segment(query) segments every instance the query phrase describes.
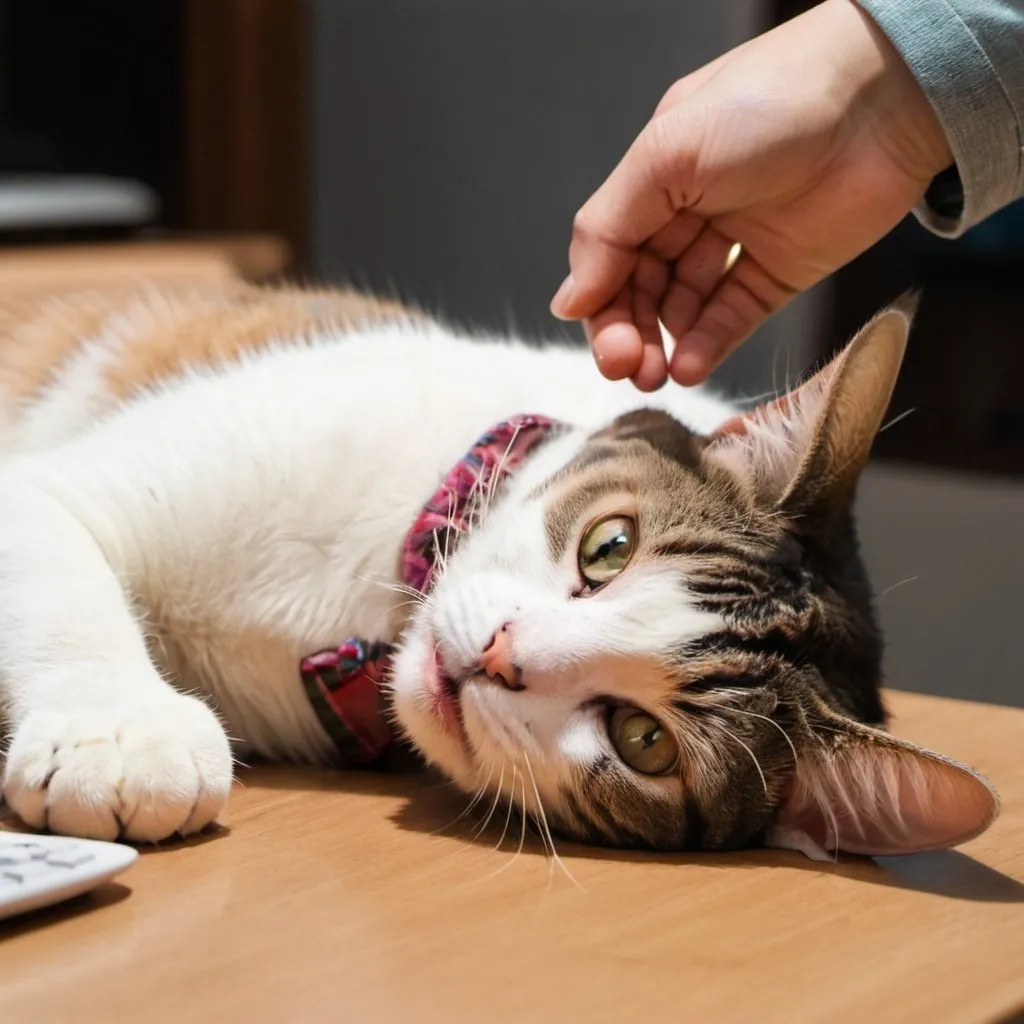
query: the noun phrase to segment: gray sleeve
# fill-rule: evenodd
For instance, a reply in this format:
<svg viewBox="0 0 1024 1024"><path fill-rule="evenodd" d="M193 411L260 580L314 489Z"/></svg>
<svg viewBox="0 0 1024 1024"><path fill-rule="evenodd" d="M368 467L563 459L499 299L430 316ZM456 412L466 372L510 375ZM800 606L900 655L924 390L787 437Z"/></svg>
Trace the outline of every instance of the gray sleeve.
<svg viewBox="0 0 1024 1024"><path fill-rule="evenodd" d="M923 89L943 127L956 163L955 171L938 178L915 213L926 227L938 234L954 238L1024 194L1024 0L857 0L896 47Z"/></svg>

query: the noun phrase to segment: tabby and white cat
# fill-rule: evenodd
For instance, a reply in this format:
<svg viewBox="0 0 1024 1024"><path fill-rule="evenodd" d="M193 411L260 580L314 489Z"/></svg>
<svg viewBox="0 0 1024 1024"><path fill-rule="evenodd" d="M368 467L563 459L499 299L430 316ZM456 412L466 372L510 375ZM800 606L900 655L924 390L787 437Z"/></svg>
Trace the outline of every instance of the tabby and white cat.
<svg viewBox="0 0 1024 1024"><path fill-rule="evenodd" d="M903 853L953 845L984 831L998 811L995 792L973 771L886 734L880 690L880 643L850 513L856 483L889 400L909 330L910 312L897 306L876 318L834 362L789 396L745 413L699 390L669 388L649 398L598 377L585 350L469 338L403 309L355 294L237 287L80 296L0 309L0 437L0 697L10 739L2 784L5 800L29 826L89 837L153 841L202 829L227 803L234 754L331 764L339 749L298 671L304 657L354 636L397 645L388 675L393 717L412 745L465 789L512 802L571 837L617 846L718 851L762 842L807 852ZM410 595L399 573L404 536L445 474L490 425L532 413L557 422L515 468L475 494L468 533L448 536L427 595Z"/></svg>

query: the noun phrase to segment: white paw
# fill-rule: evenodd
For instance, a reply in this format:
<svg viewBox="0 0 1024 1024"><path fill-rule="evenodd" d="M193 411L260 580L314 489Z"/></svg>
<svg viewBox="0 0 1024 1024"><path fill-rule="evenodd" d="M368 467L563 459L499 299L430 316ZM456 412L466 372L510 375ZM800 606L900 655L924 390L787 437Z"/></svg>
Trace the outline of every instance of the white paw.
<svg viewBox="0 0 1024 1024"><path fill-rule="evenodd" d="M31 712L14 732L4 771L3 794L9 806L28 826L81 837L111 840L119 838L153 843L173 835L194 833L215 820L226 804L231 783L233 761L227 737L210 708L192 697L170 694L164 699L129 708L122 705L79 712Z"/></svg>

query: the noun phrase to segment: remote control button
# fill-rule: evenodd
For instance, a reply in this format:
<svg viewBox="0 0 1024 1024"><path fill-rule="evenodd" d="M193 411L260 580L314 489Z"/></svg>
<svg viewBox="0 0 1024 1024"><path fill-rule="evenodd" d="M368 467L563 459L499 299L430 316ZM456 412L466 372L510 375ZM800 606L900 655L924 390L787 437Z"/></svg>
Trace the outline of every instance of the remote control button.
<svg viewBox="0 0 1024 1024"><path fill-rule="evenodd" d="M95 855L80 848L51 850L46 858L46 863L60 867L74 867L88 862L95 859Z"/></svg>
<svg viewBox="0 0 1024 1024"><path fill-rule="evenodd" d="M54 867L45 861L28 861L28 862L4 869L4 873L7 877L11 877L23 883L39 877L53 877L55 872ZM67 869L59 868L55 870L62 872Z"/></svg>
<svg viewBox="0 0 1024 1024"><path fill-rule="evenodd" d="M11 847L0 853L0 868L4 868L29 862L34 858L31 849L20 847Z"/></svg>

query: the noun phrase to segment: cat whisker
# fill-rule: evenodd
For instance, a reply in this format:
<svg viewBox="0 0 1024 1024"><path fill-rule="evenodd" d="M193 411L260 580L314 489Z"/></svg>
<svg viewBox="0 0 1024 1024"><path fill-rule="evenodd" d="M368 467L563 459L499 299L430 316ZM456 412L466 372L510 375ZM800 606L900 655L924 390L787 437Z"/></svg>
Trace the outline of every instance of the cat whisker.
<svg viewBox="0 0 1024 1024"><path fill-rule="evenodd" d="M434 543L433 548L435 555L435 568L439 578L443 579L447 572L450 552L449 546L452 533L456 528L454 516L455 512L455 494L449 490L448 495L448 510L444 530L444 542L443 547L439 544L438 529L433 530Z"/></svg>
<svg viewBox="0 0 1024 1024"><path fill-rule="evenodd" d="M512 812L515 805L515 789L518 769L514 761L512 764L512 779L510 789L510 796L505 820L501 835L493 849L495 852L503 846L509 827L511 820ZM499 783L499 793L501 787Z"/></svg>
<svg viewBox="0 0 1024 1024"><path fill-rule="evenodd" d="M518 436L521 431L521 427L517 425L510 439L504 452L499 461L495 471L492 475L492 481L500 478L506 462Z"/></svg>
<svg viewBox="0 0 1024 1024"><path fill-rule="evenodd" d="M413 587L400 583L378 580L362 576L356 576L355 578L364 583L407 596L411 599L408 603L415 602L424 603L427 595Z"/></svg>
<svg viewBox="0 0 1024 1024"><path fill-rule="evenodd" d="M795 765L799 760L796 748L790 737L779 724L767 716L741 709L735 707L727 704L715 705L720 710L726 711L762 720L777 730L791 750Z"/></svg>
<svg viewBox="0 0 1024 1024"><path fill-rule="evenodd" d="M523 751L524 762L527 768L535 797L543 839L546 833L545 846L550 848L552 860L549 881L549 889L553 880L554 866L558 865L566 876L576 887L582 891L582 887L573 875L557 851L545 810L542 802L531 763L527 754Z"/></svg>
<svg viewBox="0 0 1024 1024"><path fill-rule="evenodd" d="M475 793L467 805L453 820L430 833L432 835L439 835L452 828L470 814L483 797L493 775L494 765L492 761L489 766L489 771L487 777ZM482 766L477 772L478 779L482 771Z"/></svg>
<svg viewBox="0 0 1024 1024"><path fill-rule="evenodd" d="M488 762L488 768L487 775L483 782L476 791L473 798L465 810L466 815L470 813L486 794L492 778L494 770L494 762ZM482 768L477 771L477 779L482 772Z"/></svg>
<svg viewBox="0 0 1024 1024"><path fill-rule="evenodd" d="M422 598L411 598L393 606L391 611L398 611L414 605L422 605L426 601ZM385 622L387 618L385 615Z"/></svg>
<svg viewBox="0 0 1024 1024"><path fill-rule="evenodd" d="M449 493L448 514L446 522L445 538L442 562L442 576L446 573L448 568L450 551L450 545L452 533L455 528L455 494Z"/></svg>
<svg viewBox="0 0 1024 1024"><path fill-rule="evenodd" d="M488 876L488 880L495 878L515 863L519 858L525 846L527 821L526 803L527 799L525 777L525 773L519 771L518 775L522 785L522 807L520 812L521 824L519 841L515 852L513 856ZM516 799L515 792L515 773L514 775L510 798L510 805L509 818L511 818L511 808L515 806ZM513 762L514 774L516 769L515 761Z"/></svg>
<svg viewBox="0 0 1024 1024"><path fill-rule="evenodd" d="M488 482L486 489L482 491L481 496L482 500L478 510L478 519L481 520L486 516L490 509L498 484L500 475L505 457L504 455Z"/></svg>
<svg viewBox="0 0 1024 1024"><path fill-rule="evenodd" d="M484 486L484 482L483 475L485 465L481 464L477 472L472 486L469 493L471 499L475 500L478 496L482 499L481 504L485 501L487 492ZM480 506L473 506L476 508Z"/></svg>
<svg viewBox="0 0 1024 1024"><path fill-rule="evenodd" d="M546 821L543 816L543 810L540 800L539 794L531 764L524 754L525 762L535 796L538 811L532 817L538 836L541 841L546 857L549 852L548 832L546 828ZM553 878L554 868L554 856L549 862L550 873L549 878L549 887ZM524 814L527 810L527 797L524 780Z"/></svg>
<svg viewBox="0 0 1024 1024"><path fill-rule="evenodd" d="M514 859L517 859L522 853L525 843L527 820L526 801L527 803L525 775L520 773L523 794L522 798L521 821L521 832L520 839L516 854Z"/></svg>
<svg viewBox="0 0 1024 1024"><path fill-rule="evenodd" d="M517 439L520 430L518 426L513 433L503 453L490 476L486 489L481 491L482 500L475 512L474 518L476 523L482 520L489 511L503 474L504 467ZM481 477L477 477L479 485Z"/></svg>
<svg viewBox="0 0 1024 1024"><path fill-rule="evenodd" d="M505 772L505 764L508 762L503 762L494 797L489 810L482 823L474 832L472 836L474 840L478 838L485 832L491 821L496 811L500 801Z"/></svg>
<svg viewBox="0 0 1024 1024"><path fill-rule="evenodd" d="M813 732L816 733L828 732L837 735L846 736L847 732L842 729L833 727L821 722L816 721L813 726Z"/></svg>
<svg viewBox="0 0 1024 1024"><path fill-rule="evenodd" d="M694 730L678 729L674 731L681 752L685 754L680 763L680 774L685 776L684 766L690 766L693 770L694 779L703 780L711 778L714 767L714 758L709 745L710 741L703 730Z"/></svg>
<svg viewBox="0 0 1024 1024"><path fill-rule="evenodd" d="M910 407L895 416L880 427L878 431L879 434L889 429L897 424L917 411L915 407Z"/></svg>
<svg viewBox="0 0 1024 1024"><path fill-rule="evenodd" d="M437 549L437 530L434 531L435 559L432 569L432 578L434 583L441 581L446 577L448 565L443 551ZM447 547L447 530L445 544Z"/></svg>
<svg viewBox="0 0 1024 1024"><path fill-rule="evenodd" d="M778 390L769 390L753 395L748 395L744 394L740 400L744 406L749 405L751 409L763 403L777 400L781 394Z"/></svg>
<svg viewBox="0 0 1024 1024"><path fill-rule="evenodd" d="M714 722L725 734L745 750L753 762L759 776L766 796L769 796L769 790L764 773L756 756L750 747L730 730L725 725L720 719L709 719L710 722Z"/></svg>
<svg viewBox="0 0 1024 1024"><path fill-rule="evenodd" d="M488 501L488 509L497 489L498 484L503 478L503 474L504 468L520 432L521 428L517 427L514 432L508 443L505 451L501 457L495 470L491 477L490 490Z"/></svg>
<svg viewBox="0 0 1024 1024"><path fill-rule="evenodd" d="M916 581L922 577L919 574L900 581L887 587L879 596L879 601L883 600L891 592L905 585Z"/></svg>
<svg viewBox="0 0 1024 1024"><path fill-rule="evenodd" d="M386 580L376 579L360 575L354 577L360 581L376 587L397 593L407 595L414 598L423 596L421 592L416 589L404 583Z"/></svg>

